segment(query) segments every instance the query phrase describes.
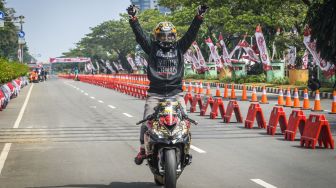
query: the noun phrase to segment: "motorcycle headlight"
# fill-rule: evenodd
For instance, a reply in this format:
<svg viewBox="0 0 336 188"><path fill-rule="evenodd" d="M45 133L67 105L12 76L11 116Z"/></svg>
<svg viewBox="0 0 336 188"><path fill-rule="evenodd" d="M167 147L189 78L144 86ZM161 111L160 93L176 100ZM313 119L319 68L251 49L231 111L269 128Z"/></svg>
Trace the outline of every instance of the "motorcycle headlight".
<svg viewBox="0 0 336 188"><path fill-rule="evenodd" d="M158 137L159 138L163 138L164 136L164 134L160 131L159 131L156 129L151 129L152 134Z"/></svg>

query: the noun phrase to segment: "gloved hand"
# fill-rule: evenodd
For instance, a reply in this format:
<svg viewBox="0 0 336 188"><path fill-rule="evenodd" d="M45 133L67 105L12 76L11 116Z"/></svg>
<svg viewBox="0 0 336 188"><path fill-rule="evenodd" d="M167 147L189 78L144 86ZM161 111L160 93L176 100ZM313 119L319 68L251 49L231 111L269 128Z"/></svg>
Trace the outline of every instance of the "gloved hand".
<svg viewBox="0 0 336 188"><path fill-rule="evenodd" d="M138 12L138 10L136 6L135 5L131 5L126 9L128 14L130 18L131 19L135 17Z"/></svg>
<svg viewBox="0 0 336 188"><path fill-rule="evenodd" d="M197 8L197 15L203 17L205 13L206 13L208 8L210 8L206 5L199 5Z"/></svg>

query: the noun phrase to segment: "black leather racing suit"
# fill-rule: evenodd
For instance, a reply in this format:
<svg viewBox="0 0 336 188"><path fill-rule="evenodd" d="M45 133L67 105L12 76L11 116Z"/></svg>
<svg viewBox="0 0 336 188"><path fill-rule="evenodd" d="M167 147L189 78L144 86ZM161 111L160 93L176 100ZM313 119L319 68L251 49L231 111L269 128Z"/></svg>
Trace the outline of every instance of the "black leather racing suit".
<svg viewBox="0 0 336 188"><path fill-rule="evenodd" d="M182 82L184 71L184 54L195 40L200 27L203 21L203 18L197 15L193 20L188 30L182 38L173 44L169 47L162 47L158 41L153 41L148 38L143 31L136 17L130 20L129 22L134 33L137 41L149 58L148 60L147 73L149 81L150 81L148 93L157 96L167 97L170 96L174 96L182 92ZM153 107L153 102L148 98L146 102L144 117L149 115L148 109ZM145 124L141 126L140 139L141 144L144 144L144 134L148 127Z"/></svg>

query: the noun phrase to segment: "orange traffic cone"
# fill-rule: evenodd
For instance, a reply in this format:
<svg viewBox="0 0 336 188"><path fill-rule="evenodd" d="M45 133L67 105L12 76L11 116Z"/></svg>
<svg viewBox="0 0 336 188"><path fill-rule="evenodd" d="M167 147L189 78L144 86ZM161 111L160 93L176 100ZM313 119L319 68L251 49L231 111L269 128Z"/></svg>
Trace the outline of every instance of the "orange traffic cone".
<svg viewBox="0 0 336 188"><path fill-rule="evenodd" d="M290 88L288 87L286 96L286 100L285 107L292 107L293 105L292 106L291 95Z"/></svg>
<svg viewBox="0 0 336 188"><path fill-rule="evenodd" d="M336 90L334 91L333 92L333 100L330 114L336 114Z"/></svg>
<svg viewBox="0 0 336 188"><path fill-rule="evenodd" d="M246 87L247 86L243 85L242 97L241 101L247 101L248 100L247 96L247 92Z"/></svg>
<svg viewBox="0 0 336 188"><path fill-rule="evenodd" d="M224 99L227 99L228 97L228 88L227 84L225 84L224 91L224 96L223 94Z"/></svg>
<svg viewBox="0 0 336 188"><path fill-rule="evenodd" d="M216 97L221 97L221 94L218 82L216 85Z"/></svg>
<svg viewBox="0 0 336 188"><path fill-rule="evenodd" d="M280 88L278 98L278 102L277 106L283 106L284 105L283 90L281 86Z"/></svg>
<svg viewBox="0 0 336 188"><path fill-rule="evenodd" d="M210 85L211 84L207 83L206 95L210 96L211 94L211 90Z"/></svg>
<svg viewBox="0 0 336 188"><path fill-rule="evenodd" d="M294 93L294 103L293 108L300 108L300 103L299 99L298 90L299 89L295 88Z"/></svg>
<svg viewBox="0 0 336 188"><path fill-rule="evenodd" d="M267 99L267 95L265 86L263 86L262 96L261 99L260 103L263 104L268 104L269 103Z"/></svg>
<svg viewBox="0 0 336 188"><path fill-rule="evenodd" d="M252 92L252 96L250 102L258 102L256 90L255 86L253 84L252 88L253 86Z"/></svg>
<svg viewBox="0 0 336 188"><path fill-rule="evenodd" d="M304 91L304 97L302 110L310 110L311 109L310 106L309 98L308 94L308 90L306 88Z"/></svg>
<svg viewBox="0 0 336 188"><path fill-rule="evenodd" d="M193 85L192 87L192 82L189 82L188 88L188 92L191 93L193 88L192 89Z"/></svg>
<svg viewBox="0 0 336 188"><path fill-rule="evenodd" d="M313 107L312 111L324 111L321 109L320 98L320 94L319 90L316 90L315 96L314 109Z"/></svg>
<svg viewBox="0 0 336 188"><path fill-rule="evenodd" d="M182 85L182 91L185 92L186 90L185 80L184 82L183 80Z"/></svg>
<svg viewBox="0 0 336 188"><path fill-rule="evenodd" d="M236 95L235 94L234 84L231 84L231 94L230 99L237 99Z"/></svg>
<svg viewBox="0 0 336 188"><path fill-rule="evenodd" d="M203 83L201 81L199 84L199 88L198 92L199 94L203 94Z"/></svg>
<svg viewBox="0 0 336 188"><path fill-rule="evenodd" d="M199 87L197 82L195 82L194 92L196 95L199 91Z"/></svg>

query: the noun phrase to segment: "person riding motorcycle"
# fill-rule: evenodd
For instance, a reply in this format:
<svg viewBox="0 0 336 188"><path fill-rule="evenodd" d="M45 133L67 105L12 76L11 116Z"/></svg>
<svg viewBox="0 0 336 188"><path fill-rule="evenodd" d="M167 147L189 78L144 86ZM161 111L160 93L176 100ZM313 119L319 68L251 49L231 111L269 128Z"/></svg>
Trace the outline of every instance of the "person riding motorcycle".
<svg viewBox="0 0 336 188"><path fill-rule="evenodd" d="M195 40L200 27L203 21L204 15L209 7L205 5L200 5L197 9L197 14L194 18L188 30L181 39L177 40L177 34L175 26L170 22L161 22L155 27L153 35L154 40L148 39L141 27L136 16L138 11L134 4L126 8L130 18L129 21L131 27L135 35L137 41L149 58L147 69L147 75L150 82L148 91L148 95L144 109L144 119L150 114L154 113L154 109L161 99L165 97L175 97L180 103L186 113L186 109L182 92L182 80L184 72L184 58L183 56ZM144 134L148 129L145 123L141 125L140 136L140 150L135 159L135 164L140 165L146 157L144 145Z"/></svg>

